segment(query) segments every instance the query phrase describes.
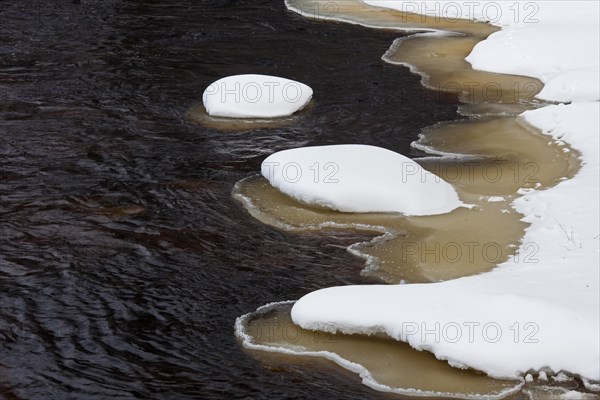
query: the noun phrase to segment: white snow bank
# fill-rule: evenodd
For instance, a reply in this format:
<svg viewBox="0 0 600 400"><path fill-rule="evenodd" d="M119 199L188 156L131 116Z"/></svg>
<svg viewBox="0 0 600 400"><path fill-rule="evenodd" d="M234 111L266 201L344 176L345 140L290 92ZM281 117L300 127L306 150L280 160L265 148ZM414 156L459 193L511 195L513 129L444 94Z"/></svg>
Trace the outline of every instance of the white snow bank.
<svg viewBox="0 0 600 400"><path fill-rule="evenodd" d="M598 396L588 393L583 393L575 391L568 391L565 393L560 395L560 400L597 400Z"/></svg>
<svg viewBox="0 0 600 400"><path fill-rule="evenodd" d="M582 168L575 177L545 191L529 190L512 204L532 225L527 229L518 254L489 273L439 283L390 286L384 285L334 287L313 292L299 300L292 309L292 319L303 327L336 325L339 331L365 333L384 332L419 349L425 349L456 366L469 366L499 377L513 377L533 369L547 368L581 375L586 386L595 387L589 380L600 381L600 329L599 166L600 103L592 102L600 99L599 1L480 1L476 2L434 1L364 0L368 4L410 12L456 18L484 20L504 28L475 47L468 59L475 69L536 77L546 84L539 98L574 104L553 106L523 113L525 119L555 138L568 143L582 153ZM486 243L478 243L474 249L485 248Z"/></svg>
<svg viewBox="0 0 600 400"><path fill-rule="evenodd" d="M600 86L598 78L600 74L600 25L598 20L600 12L600 2L587 0L573 1L450 1L438 1L364 0L369 5L453 19L457 18L485 21L503 27L501 31L494 33L487 39L477 44L467 59L475 69L507 74L531 76L541 80L546 86L538 98L563 102L578 101L597 101L600 97ZM529 88L525 87L520 89L527 92Z"/></svg>
<svg viewBox="0 0 600 400"><path fill-rule="evenodd" d="M504 27L519 25L532 25L542 23L550 23L555 24L567 21L579 21L592 24L597 16L598 5L589 5L595 1L583 0L541 0L533 2L529 0L501 1L491 1L487 0L479 1L433 0L410 1L400 0L361 0L366 4L377 7L393 9L400 11L444 18L446 23L461 20L482 21L494 25Z"/></svg>
<svg viewBox="0 0 600 400"><path fill-rule="evenodd" d="M523 239L520 254L488 273L444 282L425 284L348 286L323 289L304 296L292 308L293 321L306 329L316 326L335 326L342 332L368 334L381 331L418 349L425 349L456 366L470 366L496 377L513 377L532 369L548 367L556 372L563 370L594 380L600 380L600 332L599 217L599 144L600 116L599 102L552 106L524 113L525 119L556 138L568 142L582 153L584 162L577 176L545 191L530 191L512 204L531 224ZM482 249L487 243L479 243L474 249Z"/></svg>
<svg viewBox="0 0 600 400"><path fill-rule="evenodd" d="M593 69L579 69L563 72L553 77L546 82L542 90L537 96L539 99L550 100L560 102L575 102L600 101L600 70L591 68Z"/></svg>
<svg viewBox="0 0 600 400"><path fill-rule="evenodd" d="M432 215L450 212L462 204L452 186L437 176L425 170L412 160L402 155L386 149L374 146L349 144L298 148L277 152L263 161L261 168L262 175L275 187L284 193L303 203L321 206L344 212L395 212L411 215Z"/></svg>
<svg viewBox="0 0 600 400"><path fill-rule="evenodd" d="M486 40L477 44L467 59L475 69L510 74L531 76L549 84L542 97L549 100L564 101L577 101L579 94L577 89L585 89L582 100L595 100L600 98L600 90L597 77L600 73L600 42L598 38L600 34L598 19L598 1L586 1L590 13L595 13L595 24L577 20L563 22L559 24L543 23L511 27L493 34ZM589 77L595 75L595 78L589 81Z"/></svg>
<svg viewBox="0 0 600 400"><path fill-rule="evenodd" d="M208 114L212 116L236 118L271 118L291 115L301 109L311 100L313 92L310 87L300 82L278 77L263 75L247 74L226 77L218 80L207 87L203 94L203 103Z"/></svg>

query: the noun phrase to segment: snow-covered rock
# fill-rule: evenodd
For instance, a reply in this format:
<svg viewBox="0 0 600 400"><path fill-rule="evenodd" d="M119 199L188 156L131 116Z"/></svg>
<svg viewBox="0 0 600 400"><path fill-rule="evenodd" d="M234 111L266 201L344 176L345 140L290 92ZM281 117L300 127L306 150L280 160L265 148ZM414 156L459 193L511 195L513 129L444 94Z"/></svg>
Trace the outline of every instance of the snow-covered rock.
<svg viewBox="0 0 600 400"><path fill-rule="evenodd" d="M245 74L226 77L218 80L207 87L203 94L203 103L208 115L219 117L242 118L270 118L288 116L300 110L311 100L313 93L312 89L305 84L288 79L272 76L252 74Z"/></svg>
<svg viewBox="0 0 600 400"><path fill-rule="evenodd" d="M262 175L275 187L284 193L303 203L321 206L344 212L392 212L410 215L431 215L448 213L462 204L452 185L424 169L411 159L387 149L366 145L347 144L298 148L277 152L263 161L261 168Z"/></svg>

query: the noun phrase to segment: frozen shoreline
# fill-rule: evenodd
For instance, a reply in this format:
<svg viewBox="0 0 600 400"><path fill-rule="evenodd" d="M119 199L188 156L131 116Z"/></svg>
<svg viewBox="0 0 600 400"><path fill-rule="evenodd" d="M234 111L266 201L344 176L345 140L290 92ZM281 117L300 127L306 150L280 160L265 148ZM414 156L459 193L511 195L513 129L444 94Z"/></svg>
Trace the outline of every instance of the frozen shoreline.
<svg viewBox="0 0 600 400"><path fill-rule="evenodd" d="M554 373L563 370L591 380L600 380L600 346L598 342L600 331L600 307L598 229L598 185L600 112L596 82L585 82L598 68L598 41L593 29L598 29L598 3L541 2L537 24L527 24L507 18L496 23L506 27L477 45L468 59L475 68L536 77L547 84L542 94L545 99L557 101L574 101L574 104L549 106L522 114L522 118L555 139L568 143L582 154L582 168L574 178L544 191L529 190L513 203L514 208L525 215L525 221L531 223L521 243L537 245L536 262L528 263L516 256L485 274L438 283L391 286L387 285L349 286L323 289L309 294L298 301L292 309L292 319L300 326L308 328L316 323L334 323L341 332L370 334L381 331L420 350L427 350L457 366L470 366L497 377L515 377L532 370L550 369ZM464 329L473 323L473 329L491 324L500 334L498 341L482 334L473 342ZM423 333L422 326L434 331L437 323L441 327L463 327L459 337ZM368 4L390 7L392 2L370 0ZM552 31L558 31L563 39L558 41L556 34L548 35ZM395 9L403 2L393 2Z"/></svg>
<svg viewBox="0 0 600 400"><path fill-rule="evenodd" d="M251 312L237 318L235 324L235 333L237 337L247 349L277 353L295 356L320 357L330 360L344 368L358 374L363 384L375 390L416 397L434 397L457 398L479 400L495 400L503 398L521 390L525 382L523 378L516 379L513 384L495 394L472 393L470 394L424 390L412 388L404 388L392 387L378 382L367 368L360 364L347 359L334 352L321 350L317 351L311 351L299 346L291 348L274 345L267 345L256 343L248 329L249 322L253 319L283 307L290 307L295 301L288 300L266 304Z"/></svg>

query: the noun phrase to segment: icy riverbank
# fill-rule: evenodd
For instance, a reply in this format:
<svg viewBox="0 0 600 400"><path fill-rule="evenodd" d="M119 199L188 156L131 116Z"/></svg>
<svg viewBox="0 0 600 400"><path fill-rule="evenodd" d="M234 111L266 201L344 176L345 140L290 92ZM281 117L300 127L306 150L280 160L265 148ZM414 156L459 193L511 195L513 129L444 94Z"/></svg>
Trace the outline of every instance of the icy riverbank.
<svg viewBox="0 0 600 400"><path fill-rule="evenodd" d="M582 153L582 168L574 178L544 191L530 190L512 204L531 225L522 241L521 257L515 256L490 273L440 283L390 286L385 285L334 287L313 292L299 300L292 309L293 321L306 329L319 323L335 326L342 332L372 333L381 331L418 349L425 349L457 366L470 366L497 377L513 377L531 370L550 369L555 372L563 370L593 380L600 380L599 359L600 307L598 231L599 103L588 101L566 105L549 106L522 114L522 118L554 138L567 143ZM476 46L468 59L474 67L499 72L535 76L547 84L540 97L557 101L598 100L598 82L588 78L598 72L598 2L541 2L532 20L509 18L509 3L503 4L502 17L494 22L505 28ZM406 2L370 1L367 3L399 9ZM525 260L526 246L533 244L537 250L534 259ZM441 14L444 6L436 8Z"/></svg>

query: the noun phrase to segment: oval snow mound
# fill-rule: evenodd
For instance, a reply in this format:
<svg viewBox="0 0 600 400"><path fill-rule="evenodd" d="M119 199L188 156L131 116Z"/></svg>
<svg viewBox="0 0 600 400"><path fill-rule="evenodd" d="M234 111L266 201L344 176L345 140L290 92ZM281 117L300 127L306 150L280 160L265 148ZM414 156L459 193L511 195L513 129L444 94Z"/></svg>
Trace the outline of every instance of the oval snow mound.
<svg viewBox="0 0 600 400"><path fill-rule="evenodd" d="M208 114L212 116L236 118L267 118L287 116L303 108L311 100L313 92L310 87L300 82L278 77L263 75L247 74L226 77L218 80L207 87L203 94L203 104Z"/></svg>
<svg viewBox="0 0 600 400"><path fill-rule="evenodd" d="M452 186L441 178L425 170L412 160L402 155L386 149L374 146L347 144L298 148L278 152L265 159L261 166L261 173L277 189L303 203L321 206L344 212L394 212L417 216L449 213L462 204Z"/></svg>

